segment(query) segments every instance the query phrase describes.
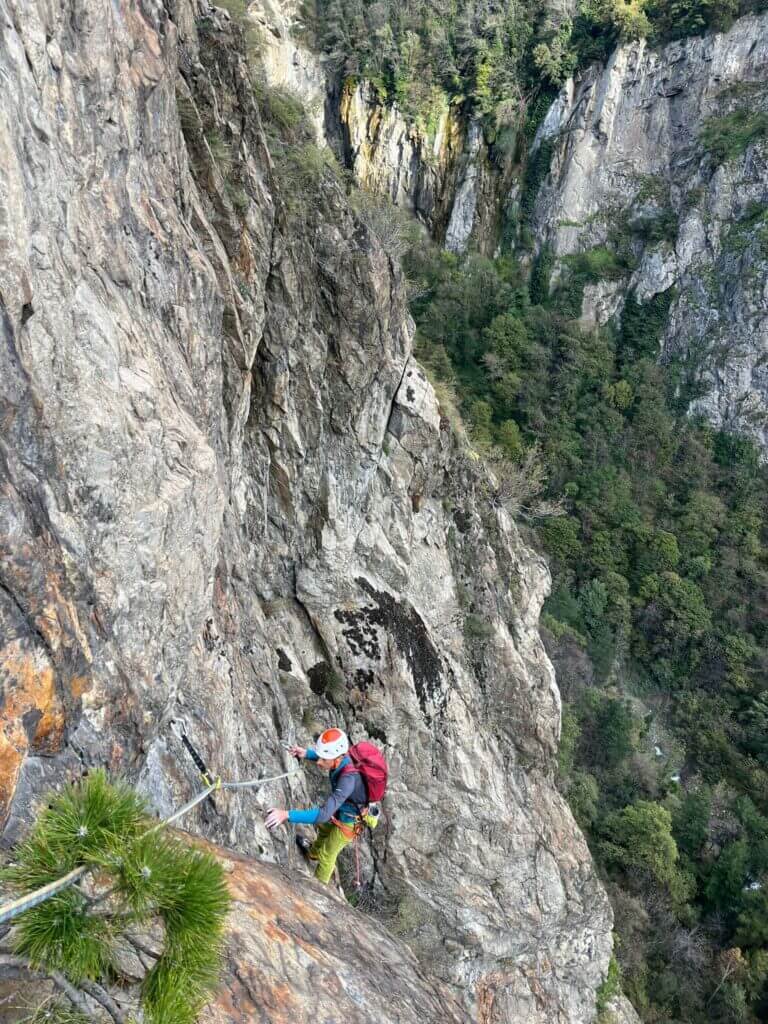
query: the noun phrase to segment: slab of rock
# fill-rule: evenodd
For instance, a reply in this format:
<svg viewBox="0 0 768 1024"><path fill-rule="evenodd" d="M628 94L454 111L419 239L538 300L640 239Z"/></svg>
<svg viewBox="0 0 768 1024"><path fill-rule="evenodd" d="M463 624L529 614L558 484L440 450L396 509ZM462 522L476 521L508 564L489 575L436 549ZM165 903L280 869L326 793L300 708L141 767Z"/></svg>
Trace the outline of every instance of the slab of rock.
<svg viewBox="0 0 768 1024"><path fill-rule="evenodd" d="M201 1015L200 1024L249 1024L255 1020L278 1024L324 1024L343 1020L357 1024L379 1024L390 1021L399 1024L457 1024L467 1018L447 988L425 973L410 950L370 918L352 909L341 896L297 872L289 873L279 867L249 860L228 851L211 848L224 862L233 903L228 920L224 976L218 997Z"/></svg>

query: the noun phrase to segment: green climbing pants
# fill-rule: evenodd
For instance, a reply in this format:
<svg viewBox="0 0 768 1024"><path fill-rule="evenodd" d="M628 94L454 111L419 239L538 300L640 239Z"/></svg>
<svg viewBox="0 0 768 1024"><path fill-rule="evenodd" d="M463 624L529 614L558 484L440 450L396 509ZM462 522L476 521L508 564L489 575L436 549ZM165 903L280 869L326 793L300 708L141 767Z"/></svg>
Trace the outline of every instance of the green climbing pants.
<svg viewBox="0 0 768 1024"><path fill-rule="evenodd" d="M315 877L325 885L329 882L334 870L340 851L354 840L346 837L338 827L330 821L319 826L317 830L317 836L308 853L310 859L317 862ZM378 823L378 816L367 815L364 819L365 824L370 828L374 828Z"/></svg>

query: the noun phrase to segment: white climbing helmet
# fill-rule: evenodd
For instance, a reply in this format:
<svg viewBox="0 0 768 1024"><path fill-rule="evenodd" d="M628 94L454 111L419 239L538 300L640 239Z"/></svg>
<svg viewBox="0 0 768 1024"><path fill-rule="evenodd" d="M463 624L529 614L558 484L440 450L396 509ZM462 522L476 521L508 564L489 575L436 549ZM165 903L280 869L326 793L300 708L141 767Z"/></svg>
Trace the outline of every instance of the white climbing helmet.
<svg viewBox="0 0 768 1024"><path fill-rule="evenodd" d="M320 759L329 760L333 760L346 754L349 749L349 741L347 735L342 731L336 728L331 728L324 731L318 738L314 747L315 752Z"/></svg>

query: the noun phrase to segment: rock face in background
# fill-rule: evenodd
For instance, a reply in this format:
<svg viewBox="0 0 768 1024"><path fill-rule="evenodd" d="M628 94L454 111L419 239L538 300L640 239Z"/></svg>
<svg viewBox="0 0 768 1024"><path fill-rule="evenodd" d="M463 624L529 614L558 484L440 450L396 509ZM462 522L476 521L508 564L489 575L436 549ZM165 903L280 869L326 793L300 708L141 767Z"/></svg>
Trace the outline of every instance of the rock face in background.
<svg viewBox="0 0 768 1024"><path fill-rule="evenodd" d="M300 99L313 124L318 142L325 142L327 93L326 74L319 57L300 41L302 30L298 3L294 0L260 0L250 6L250 19L255 27L258 56L265 78L271 85L288 90Z"/></svg>
<svg viewBox="0 0 768 1024"><path fill-rule="evenodd" d="M560 719L559 696L536 627L549 576L542 560L526 547L476 464L456 445L430 386L411 356L412 331L400 271L354 216L332 175L309 184L272 160L244 60L241 34L226 13L187 1L117 6L105 0L0 0L0 639L4 703L0 779L6 844L19 837L45 787L98 763L136 779L161 814L184 802L201 784L177 733L182 728L212 771L241 778L287 770L281 739L309 740L318 725L336 722L385 746L393 771L386 818L363 865L376 882L370 898L470 1017L485 1024L589 1021L610 954L610 911L581 836L551 780ZM309 773L256 791L219 794L187 826L244 853L296 868L291 834L269 835L261 823L266 806L309 803L324 786ZM438 982L426 983L412 1014L428 1019ZM346 979L350 993L371 952L368 937Z"/></svg>
<svg viewBox="0 0 768 1024"><path fill-rule="evenodd" d="M441 114L432 139L427 138L416 126L409 123L396 105L385 105L370 84L363 81L344 83L338 100L335 124L340 135L342 156L362 188L387 198L396 205L413 213L425 223L431 234L440 235L453 207L457 165L465 146L464 130L455 110L446 107Z"/></svg>
<svg viewBox="0 0 768 1024"><path fill-rule="evenodd" d="M339 72L299 41L306 35L295 0L254 0L249 7L249 19L258 27L260 59L268 85L289 90L300 99L311 116L319 141L328 142L361 187L416 215L434 238L454 252L464 252L471 244L488 255L496 248L500 228L502 200L510 184L511 167L501 169L493 163L479 122L471 120L460 107L446 105L430 135L409 121L397 105L383 101L369 82L358 79L342 80Z"/></svg>
<svg viewBox="0 0 768 1024"><path fill-rule="evenodd" d="M760 139L725 161L707 151L702 135L709 122L737 112L768 113L768 16L742 18L728 33L675 43L658 52L639 42L616 50L605 69L589 72L581 83L567 85L541 129L539 143L552 146L551 176L539 195L533 231L541 247L550 246L557 259L601 245L631 250L636 269L614 279L587 286L582 316L586 323L604 323L621 310L629 292L641 303L675 289L660 358L681 363L694 381L698 398L690 407L719 425L749 431L764 446L768 440L768 322L766 286L768 215L768 147ZM720 121L716 134L723 138L727 127Z"/></svg>
<svg viewBox="0 0 768 1024"><path fill-rule="evenodd" d="M331 100L326 130L341 158L361 187L386 198L396 205L412 213L426 226L431 236L451 251L461 253L472 247L490 256L497 247L504 196L510 186L512 170L508 161L504 167L494 164L480 122L458 107L445 107L431 136L409 122L395 104L384 104L368 81L346 82Z"/></svg>

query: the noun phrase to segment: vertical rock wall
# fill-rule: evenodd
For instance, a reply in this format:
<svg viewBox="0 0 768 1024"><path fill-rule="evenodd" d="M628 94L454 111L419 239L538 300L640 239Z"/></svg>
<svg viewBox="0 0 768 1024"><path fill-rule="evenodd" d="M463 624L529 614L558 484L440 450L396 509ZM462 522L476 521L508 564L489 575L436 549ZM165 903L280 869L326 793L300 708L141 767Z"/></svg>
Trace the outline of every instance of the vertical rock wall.
<svg viewBox="0 0 768 1024"><path fill-rule="evenodd" d="M321 171L314 183L274 168L245 62L241 32L226 13L202 3L0 0L0 664L3 704L0 792L6 844L21 835L45 787L101 763L139 783L161 814L187 799L200 783L177 734L182 728L212 771L241 778L287 769L282 739L310 740L317 725L336 722L384 744L393 769L386 821L364 863L381 913L478 1022L590 1021L610 952L610 912L582 838L551 780L560 718L559 695L536 626L549 579L545 565L522 541L477 465L457 447L428 382L411 357L412 332L400 270L353 216L335 179ZM256 791L219 795L188 820L191 828L242 852L297 868L291 835L270 836L262 824L266 806L309 803L324 786L309 774Z"/></svg>
<svg viewBox="0 0 768 1024"><path fill-rule="evenodd" d="M768 16L743 17L728 33L681 41L654 52L641 42L617 49L604 69L591 70L578 85L568 84L544 124L538 142L553 146L551 175L538 197L534 229L540 248L549 246L556 257L555 276L564 270L561 258L602 245L631 256L628 272L586 287L582 317L587 324L603 323L620 312L629 293L642 304L664 292L674 296L660 354L663 361L680 363L696 397L691 407L719 425L749 431L763 446L768 440L768 386L764 364L768 342L768 296L765 283L768 266L768 146L762 125L768 118ZM756 127L744 146L733 141L735 126L746 117Z"/></svg>

